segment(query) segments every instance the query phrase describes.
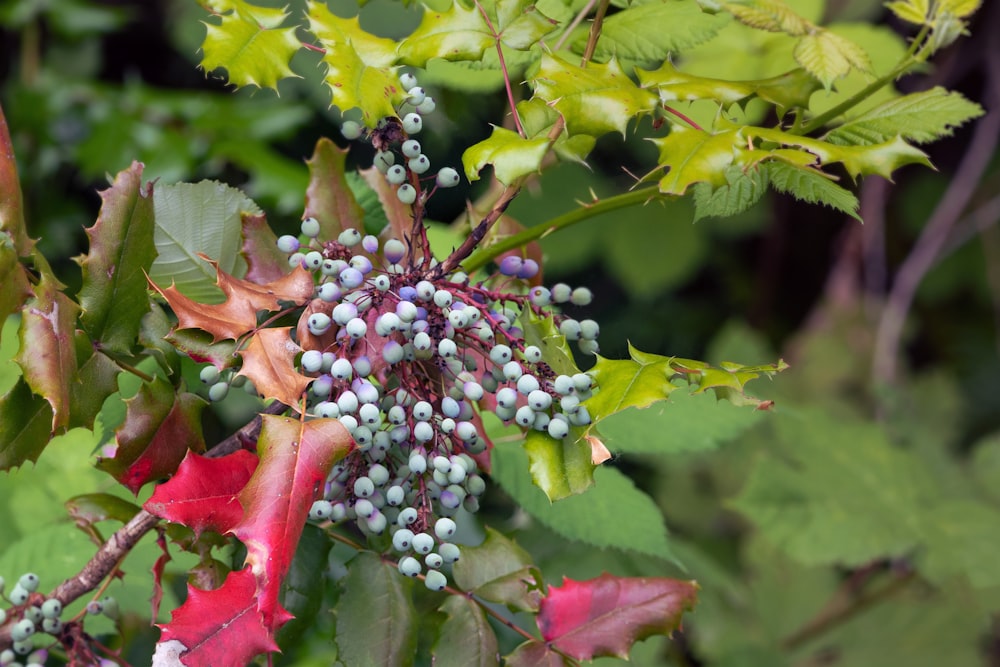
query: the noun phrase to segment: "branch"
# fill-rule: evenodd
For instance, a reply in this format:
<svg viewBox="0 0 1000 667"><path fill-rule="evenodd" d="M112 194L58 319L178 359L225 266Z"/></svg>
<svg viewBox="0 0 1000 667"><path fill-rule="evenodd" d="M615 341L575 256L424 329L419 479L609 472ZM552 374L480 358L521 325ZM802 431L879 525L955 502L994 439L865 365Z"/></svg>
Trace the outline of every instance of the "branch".
<svg viewBox="0 0 1000 667"><path fill-rule="evenodd" d="M135 545L160 522L160 518L141 509L134 517L107 540L79 573L61 583L47 598L58 599L64 607L98 587L105 578L110 575ZM205 455L211 458L218 458L244 448L249 442L255 442L260 433L262 422L261 414L279 414L287 410L288 406L275 401L237 431L210 449ZM11 646L10 628L20 619L12 615L0 629L0 649Z"/></svg>
<svg viewBox="0 0 1000 667"><path fill-rule="evenodd" d="M916 291L924 277L936 263L950 236L956 222L968 205L996 149L1000 135L1000 51L993 42L987 56L985 106L992 110L978 122L968 148L947 189L924 228L916 244L899 269L877 329L873 358L872 376L876 386L892 383L896 380L900 341L907 314L913 302Z"/></svg>

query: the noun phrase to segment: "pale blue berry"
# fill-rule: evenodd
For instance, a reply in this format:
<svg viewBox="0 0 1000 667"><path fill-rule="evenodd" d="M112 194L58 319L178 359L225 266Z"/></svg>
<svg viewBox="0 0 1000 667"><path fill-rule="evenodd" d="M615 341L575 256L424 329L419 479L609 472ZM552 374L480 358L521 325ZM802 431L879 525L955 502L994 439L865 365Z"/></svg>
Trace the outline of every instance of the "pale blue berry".
<svg viewBox="0 0 1000 667"><path fill-rule="evenodd" d="M387 182L393 185L399 185L405 182L407 177L406 170L402 165L393 165L386 170L385 177Z"/></svg>
<svg viewBox="0 0 1000 667"><path fill-rule="evenodd" d="M307 350L302 354L301 361L301 366L304 371L308 373L315 373L321 371L323 364L323 353L318 350Z"/></svg>
<svg viewBox="0 0 1000 667"><path fill-rule="evenodd" d="M415 558L411 556L407 556L399 561L398 566L399 572L405 576L411 577L415 577L421 573L422 569L419 561Z"/></svg>
<svg viewBox="0 0 1000 667"><path fill-rule="evenodd" d="M412 542L413 549L416 553L423 554L429 553L433 550L435 542L433 537L426 533L422 532L414 535Z"/></svg>
<svg viewBox="0 0 1000 667"><path fill-rule="evenodd" d="M456 170L450 167L444 167L438 171L436 178L437 185L442 188L448 188L456 186L460 183L460 175Z"/></svg>
<svg viewBox="0 0 1000 667"><path fill-rule="evenodd" d="M419 141L412 139L410 139L403 142L401 146L401 151L406 158L415 158L422 154L422 149Z"/></svg>
<svg viewBox="0 0 1000 667"><path fill-rule="evenodd" d="M557 439L565 438L569 432L569 426L568 422L558 419L553 419L548 423L547 431L550 436Z"/></svg>
<svg viewBox="0 0 1000 667"><path fill-rule="evenodd" d="M228 394L229 388L229 384L225 382L218 382L210 387L208 391L208 396L211 401L216 402L224 400Z"/></svg>
<svg viewBox="0 0 1000 667"><path fill-rule="evenodd" d="M349 140L355 140L361 137L363 133L363 129L361 125L355 121L347 120L342 123L341 132L344 137Z"/></svg>
<svg viewBox="0 0 1000 667"><path fill-rule="evenodd" d="M452 543L445 542L439 545L437 551L441 556L445 563L452 563L457 562L460 558L460 550L458 546Z"/></svg>
<svg viewBox="0 0 1000 667"><path fill-rule="evenodd" d="M311 314L307 321L307 326L309 330L313 335L320 336L328 331L332 322L331 317L325 313L319 312Z"/></svg>
<svg viewBox="0 0 1000 667"><path fill-rule="evenodd" d="M429 158L425 155L421 154L416 157L409 159L407 165L412 172L418 174L422 174L428 171L431 165Z"/></svg>
<svg viewBox="0 0 1000 667"><path fill-rule="evenodd" d="M412 542L414 534L411 530L404 528L399 528L393 535L392 542L395 550L401 552L408 552L412 546Z"/></svg>
<svg viewBox="0 0 1000 667"><path fill-rule="evenodd" d="M302 234L308 237L313 238L317 237L320 233L321 229L319 221L312 217L304 219L301 223L301 230Z"/></svg>
<svg viewBox="0 0 1000 667"><path fill-rule="evenodd" d="M416 113L408 113L402 119L402 125L403 129L407 134L411 135L419 133L422 129L422 119L420 115Z"/></svg>
<svg viewBox="0 0 1000 667"><path fill-rule="evenodd" d="M277 246L280 251L289 254L291 254L298 251L301 245L297 237L290 235L282 235L277 240Z"/></svg>
<svg viewBox="0 0 1000 667"><path fill-rule="evenodd" d="M417 195L416 189L408 183L404 183L397 189L396 194L400 202L407 205L412 204L416 201Z"/></svg>
<svg viewBox="0 0 1000 667"><path fill-rule="evenodd" d="M211 385L218 382L221 374L218 368L213 365L209 365L202 368L199 374L201 382L207 385Z"/></svg>

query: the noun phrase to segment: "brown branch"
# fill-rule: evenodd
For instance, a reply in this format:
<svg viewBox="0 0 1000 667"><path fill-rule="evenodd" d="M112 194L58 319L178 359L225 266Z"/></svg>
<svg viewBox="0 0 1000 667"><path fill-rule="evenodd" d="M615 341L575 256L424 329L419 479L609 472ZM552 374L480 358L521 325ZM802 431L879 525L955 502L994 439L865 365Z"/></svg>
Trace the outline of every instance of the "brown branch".
<svg viewBox="0 0 1000 667"><path fill-rule="evenodd" d="M64 607L100 586L102 581L109 576L138 542L159 523L160 518L141 509L135 516L107 540L79 573L61 583L47 598L58 599ZM210 449L205 455L211 458L218 458L245 448L248 444L256 441L262 426L261 414L279 414L288 410L288 406L275 401L245 425ZM0 629L0 649L11 646L10 628L20 619L13 614Z"/></svg>
<svg viewBox="0 0 1000 667"><path fill-rule="evenodd" d="M904 324L918 288L924 277L935 265L951 234L956 222L969 204L996 149L1000 135L1000 50L991 42L990 50L987 54L985 104L990 111L978 122L968 149L951 181L950 185L929 219L915 246L899 269L877 329L871 377L876 387L895 382L898 372L899 351Z"/></svg>
<svg viewBox="0 0 1000 667"><path fill-rule="evenodd" d="M485 237L491 227L498 221L514 198L520 191L520 179L512 185L505 188L492 208L474 229L461 245L451 253L449 257L433 269L430 274L431 279L438 279L449 274L459 266L463 260L470 256L477 246Z"/></svg>

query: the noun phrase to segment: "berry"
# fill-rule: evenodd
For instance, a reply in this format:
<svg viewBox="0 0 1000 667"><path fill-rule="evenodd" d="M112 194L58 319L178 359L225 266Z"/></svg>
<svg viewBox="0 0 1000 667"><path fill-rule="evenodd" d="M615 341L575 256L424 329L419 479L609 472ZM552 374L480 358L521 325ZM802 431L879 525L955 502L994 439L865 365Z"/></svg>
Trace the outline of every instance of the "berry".
<svg viewBox="0 0 1000 667"><path fill-rule="evenodd" d="M301 231L303 235L311 238L315 238L320 234L321 228L319 221L312 217L304 219L301 223Z"/></svg>
<svg viewBox="0 0 1000 667"><path fill-rule="evenodd" d="M448 188L456 186L460 183L460 175L456 170L450 167L444 167L438 171L436 178L437 185L442 188Z"/></svg>
<svg viewBox="0 0 1000 667"><path fill-rule="evenodd" d="M420 554L428 554L433 550L435 541L432 536L426 533L421 532L414 535L412 542L412 546L414 551Z"/></svg>
<svg viewBox="0 0 1000 667"><path fill-rule="evenodd" d="M344 121L341 127L341 132L344 137L349 140L355 140L361 137L363 133L363 129L361 125L355 121Z"/></svg>
<svg viewBox="0 0 1000 667"><path fill-rule="evenodd" d="M421 154L408 160L407 166L413 173L422 174L428 171L431 165L430 161L426 155Z"/></svg>
<svg viewBox="0 0 1000 667"><path fill-rule="evenodd" d="M419 133L422 128L422 119L420 115L416 113L408 113L402 119L402 125L403 129L407 134L411 135Z"/></svg>
<svg viewBox="0 0 1000 667"><path fill-rule="evenodd" d="M36 629L35 623L29 619L22 619L13 626L10 631L11 637L14 641L24 641L26 640L35 633Z"/></svg>
<svg viewBox="0 0 1000 667"><path fill-rule="evenodd" d="M44 618L57 618L61 615L63 607L62 603L58 599L52 598L45 601L41 607L41 611Z"/></svg>
<svg viewBox="0 0 1000 667"><path fill-rule="evenodd" d="M449 518L441 518L436 521L434 528L435 533L439 539L446 540L454 535L457 528L455 521Z"/></svg>
<svg viewBox="0 0 1000 667"><path fill-rule="evenodd" d="M434 591L442 591L447 585L447 580L444 574L437 570L430 570L425 577L424 583L427 588Z"/></svg>
<svg viewBox="0 0 1000 667"><path fill-rule="evenodd" d="M42 622L42 628L47 633L55 635L59 633L62 629L63 625L62 621L56 618L45 618Z"/></svg>
<svg viewBox="0 0 1000 667"><path fill-rule="evenodd" d="M569 424L565 421L556 419L552 419L548 424L547 431L550 436L556 439L561 439L566 437L569 432Z"/></svg>
<svg viewBox="0 0 1000 667"><path fill-rule="evenodd" d="M277 246L280 251L289 254L293 253L299 250L300 246L300 242L295 236L289 235L283 235L277 239Z"/></svg>
<svg viewBox="0 0 1000 667"><path fill-rule="evenodd" d="M322 521L328 519L332 514L332 504L326 500L319 500L314 502L309 511L308 518L313 521Z"/></svg>
<svg viewBox="0 0 1000 667"><path fill-rule="evenodd" d="M401 526L406 526L414 524L418 517L418 513L416 509L412 507L408 507L401 510L397 518L397 524Z"/></svg>
<svg viewBox="0 0 1000 667"><path fill-rule="evenodd" d="M386 174L388 170L395 162L395 155L390 151L380 151L375 154L373 165L382 173Z"/></svg>
<svg viewBox="0 0 1000 667"><path fill-rule="evenodd" d="M300 361L303 370L309 373L315 373L321 371L323 364L323 353L317 350L308 350L303 353Z"/></svg>
<svg viewBox="0 0 1000 667"><path fill-rule="evenodd" d="M425 115L433 112L436 108L436 104L433 98L428 96L424 99L422 103L417 106L417 110L420 114Z"/></svg>
<svg viewBox="0 0 1000 667"><path fill-rule="evenodd" d="M445 563L454 563L460 559L460 551L458 546L452 543L444 542L438 548L438 552L442 557Z"/></svg>
<svg viewBox="0 0 1000 667"><path fill-rule="evenodd" d="M416 189L408 183L404 183L396 190L397 198L404 204L412 204L416 201L417 195Z"/></svg>
<svg viewBox="0 0 1000 667"><path fill-rule="evenodd" d="M570 303L577 306L584 306L589 305L592 301L593 296L591 291L584 287L579 287L571 291L569 298Z"/></svg>
<svg viewBox="0 0 1000 667"><path fill-rule="evenodd" d="M431 553L426 555L424 561L428 568L435 569L435 570L441 568L444 562L443 558L440 554L436 553Z"/></svg>
<svg viewBox="0 0 1000 667"><path fill-rule="evenodd" d="M404 90L409 90L417 85L417 80L415 76L411 73L407 72L402 72L399 77L399 81L401 86Z"/></svg>
<svg viewBox="0 0 1000 667"><path fill-rule="evenodd" d="M34 650L34 643L30 639L19 641L12 641L12 647L15 653L22 655L26 655L30 653Z"/></svg>
<svg viewBox="0 0 1000 667"><path fill-rule="evenodd" d="M310 315L307 321L307 326L309 330L313 335L319 336L327 332L331 325L331 317L324 313L318 312Z"/></svg>
<svg viewBox="0 0 1000 667"><path fill-rule="evenodd" d="M406 168L400 165L393 165L386 170L385 177L387 182L394 185L398 185L404 183L407 177Z"/></svg>
<svg viewBox="0 0 1000 667"><path fill-rule="evenodd" d="M423 88L415 86L407 90L407 97L406 102L411 105L417 106L423 102L426 98L426 94Z"/></svg>
<svg viewBox="0 0 1000 667"><path fill-rule="evenodd" d="M210 386L208 393L209 399L214 402L218 402L224 400L228 394L229 388L229 384L225 382L219 382Z"/></svg>
<svg viewBox="0 0 1000 667"><path fill-rule="evenodd" d="M18 583L21 587L30 592L34 592L38 589L40 581L38 575L34 573L26 573L19 578Z"/></svg>
<svg viewBox="0 0 1000 667"><path fill-rule="evenodd" d="M211 385L215 383L219 380L221 374L218 368L212 365L210 365L202 368L199 375L201 382L207 385Z"/></svg>
<svg viewBox="0 0 1000 667"><path fill-rule="evenodd" d="M407 556L400 560L397 567L402 575L410 577L415 577L420 574L422 569L419 561L415 558L411 556Z"/></svg>
<svg viewBox="0 0 1000 667"><path fill-rule="evenodd" d="M412 139L410 139L403 142L401 146L401 151L406 158L415 158L422 154L422 150L419 141Z"/></svg>
<svg viewBox="0 0 1000 667"><path fill-rule="evenodd" d="M406 552L410 550L412 546L412 541L414 537L414 533L410 530L405 528L399 528L393 535L392 541L394 550L401 552Z"/></svg>

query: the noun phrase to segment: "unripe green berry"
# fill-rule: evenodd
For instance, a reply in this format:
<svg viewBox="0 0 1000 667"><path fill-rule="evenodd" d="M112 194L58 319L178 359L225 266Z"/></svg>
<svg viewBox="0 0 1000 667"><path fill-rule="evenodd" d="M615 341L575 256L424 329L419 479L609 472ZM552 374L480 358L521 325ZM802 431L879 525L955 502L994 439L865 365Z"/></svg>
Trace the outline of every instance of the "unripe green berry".
<svg viewBox="0 0 1000 667"><path fill-rule="evenodd" d="M42 613L41 608L36 605L32 605L24 610L24 618L30 620L37 625L41 622L44 617Z"/></svg>
<svg viewBox="0 0 1000 667"><path fill-rule="evenodd" d="M41 607L41 611L44 618L57 618L61 615L63 607L62 603L58 599L52 598L45 601Z"/></svg>
<svg viewBox="0 0 1000 667"><path fill-rule="evenodd" d="M20 577L18 583L21 587L30 592L35 592L38 588L40 580L37 574L33 573L26 573Z"/></svg>
<svg viewBox="0 0 1000 667"><path fill-rule="evenodd" d="M210 387L208 394L211 401L216 402L226 399L229 389L229 384L225 382L217 382Z"/></svg>
<svg viewBox="0 0 1000 667"><path fill-rule="evenodd" d="M321 230L319 221L312 217L304 219L301 223L301 233L308 237L313 238L318 236Z"/></svg>
<svg viewBox="0 0 1000 667"><path fill-rule="evenodd" d="M349 120L342 123L341 132L344 137L349 140L354 140L360 138L363 132L362 126L358 123L354 121Z"/></svg>
<svg viewBox="0 0 1000 667"><path fill-rule="evenodd" d="M29 619L22 619L12 627L10 632L11 638L15 641L25 641L35 633L36 629L35 623Z"/></svg>
<svg viewBox="0 0 1000 667"><path fill-rule="evenodd" d="M105 595L101 602L103 606L103 614L107 617L113 620L117 620L119 613L119 607L118 602L114 597Z"/></svg>
<svg viewBox="0 0 1000 667"><path fill-rule="evenodd" d="M416 201L417 195L416 189L408 183L403 183L396 191L397 196L400 201L405 204L412 204Z"/></svg>
<svg viewBox="0 0 1000 667"><path fill-rule="evenodd" d="M406 181L406 169L401 165L393 165L386 170L385 177L387 182L393 185L400 185Z"/></svg>
<svg viewBox="0 0 1000 667"><path fill-rule="evenodd" d="M426 587L431 590L436 591L442 591L447 585L447 580L444 574L437 570L430 570L427 574L424 581Z"/></svg>
<svg viewBox="0 0 1000 667"><path fill-rule="evenodd" d="M9 596L10 601L15 605L20 605L25 604L28 600L30 592L23 587L18 582L13 588Z"/></svg>
<svg viewBox="0 0 1000 667"><path fill-rule="evenodd" d="M209 365L202 368L199 375L201 382L207 385L213 385L218 381L221 374L218 368L213 365Z"/></svg>

